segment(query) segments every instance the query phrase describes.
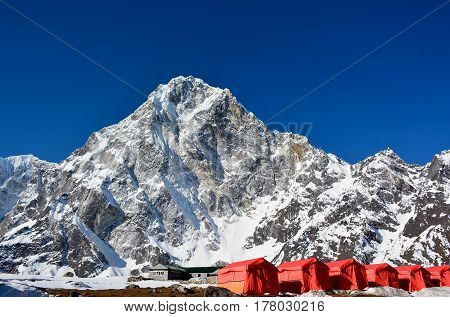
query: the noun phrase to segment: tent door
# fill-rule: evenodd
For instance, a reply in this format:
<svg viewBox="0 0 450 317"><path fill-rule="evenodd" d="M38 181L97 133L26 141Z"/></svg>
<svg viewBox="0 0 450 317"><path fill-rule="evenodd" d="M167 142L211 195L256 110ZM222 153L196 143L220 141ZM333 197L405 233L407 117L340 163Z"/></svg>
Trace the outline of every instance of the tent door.
<svg viewBox="0 0 450 317"><path fill-rule="evenodd" d="M301 293L301 291L302 285L300 281L289 281L287 282L281 282L280 285L280 292L285 293L290 293L297 294Z"/></svg>
<svg viewBox="0 0 450 317"><path fill-rule="evenodd" d="M410 283L411 282L407 279L399 279L399 288L405 290L405 291L409 291Z"/></svg>

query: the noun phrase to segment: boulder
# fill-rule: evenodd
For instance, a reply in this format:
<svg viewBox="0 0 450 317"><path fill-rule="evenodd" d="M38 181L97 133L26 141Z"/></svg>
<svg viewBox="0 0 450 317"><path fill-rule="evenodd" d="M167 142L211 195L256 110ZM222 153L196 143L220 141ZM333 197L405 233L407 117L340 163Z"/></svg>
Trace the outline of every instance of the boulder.
<svg viewBox="0 0 450 317"><path fill-rule="evenodd" d="M205 289L204 293L204 297L237 297L238 295L234 293L227 289L213 286L209 286Z"/></svg>

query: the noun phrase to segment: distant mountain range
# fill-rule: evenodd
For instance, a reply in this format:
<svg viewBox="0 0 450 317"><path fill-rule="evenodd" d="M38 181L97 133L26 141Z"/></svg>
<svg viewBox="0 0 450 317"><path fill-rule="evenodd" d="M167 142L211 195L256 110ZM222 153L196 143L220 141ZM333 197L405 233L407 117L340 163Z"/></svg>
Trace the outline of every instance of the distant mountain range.
<svg viewBox="0 0 450 317"><path fill-rule="evenodd" d="M129 274L130 270L146 272L148 266L160 263L174 263L186 266L203 266L264 256L275 263L314 256L326 261L352 257L362 262L389 262L393 264L413 264L435 265L449 262L450 218L450 150L436 155L432 162L424 166L409 165L388 149L353 165L312 146L304 136L270 131L263 122L247 111L227 89L214 88L194 77L177 77L165 85L160 85L134 113L122 121L93 134L85 145L59 164L44 162L32 156L11 157L0 160L0 272L53 274L70 271L81 277L101 274Z"/></svg>

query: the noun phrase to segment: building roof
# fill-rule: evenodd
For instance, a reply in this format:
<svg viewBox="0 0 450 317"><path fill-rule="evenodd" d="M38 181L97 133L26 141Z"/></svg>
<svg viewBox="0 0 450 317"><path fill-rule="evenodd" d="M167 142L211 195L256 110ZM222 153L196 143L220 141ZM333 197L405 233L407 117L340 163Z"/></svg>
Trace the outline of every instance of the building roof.
<svg viewBox="0 0 450 317"><path fill-rule="evenodd" d="M219 270L221 268L219 267L186 267L184 268L185 272L190 273L210 273L210 274L215 272Z"/></svg>
<svg viewBox="0 0 450 317"><path fill-rule="evenodd" d="M166 266L161 264L157 264L157 265L150 268L150 270L166 270L167 268Z"/></svg>
<svg viewBox="0 0 450 317"><path fill-rule="evenodd" d="M169 265L157 264L157 265L150 268L151 271L160 270L166 270L179 271L184 272L184 269L181 267Z"/></svg>
<svg viewBox="0 0 450 317"><path fill-rule="evenodd" d="M213 273L217 271L221 267L182 267L178 266L170 265L157 264L156 266L150 268L151 271L160 270L165 270L178 271L188 273Z"/></svg>

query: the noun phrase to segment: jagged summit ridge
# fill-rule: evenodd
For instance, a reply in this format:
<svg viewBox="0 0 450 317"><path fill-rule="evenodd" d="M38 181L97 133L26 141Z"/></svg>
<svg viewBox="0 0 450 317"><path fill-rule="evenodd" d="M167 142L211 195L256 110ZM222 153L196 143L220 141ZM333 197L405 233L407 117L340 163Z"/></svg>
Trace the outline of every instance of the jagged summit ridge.
<svg viewBox="0 0 450 317"><path fill-rule="evenodd" d="M201 266L262 256L276 262L314 256L329 260L353 256L363 262L386 261L397 264L420 262L426 264L440 264L448 259L450 193L447 152L437 156L433 162L422 167L407 164L389 149L353 165L313 147L305 137L288 133L272 132L258 119L246 110L227 89L214 88L193 77L177 77L165 85L160 85L135 112L120 122L93 134L85 145L59 164L51 164L30 158L22 172L3 172L0 159L0 209L5 217L0 223L0 267L2 272L55 272L59 269L72 270L79 276L95 275L103 272L127 274L131 269L144 271L158 262Z"/></svg>

